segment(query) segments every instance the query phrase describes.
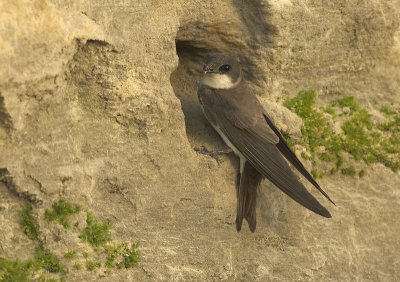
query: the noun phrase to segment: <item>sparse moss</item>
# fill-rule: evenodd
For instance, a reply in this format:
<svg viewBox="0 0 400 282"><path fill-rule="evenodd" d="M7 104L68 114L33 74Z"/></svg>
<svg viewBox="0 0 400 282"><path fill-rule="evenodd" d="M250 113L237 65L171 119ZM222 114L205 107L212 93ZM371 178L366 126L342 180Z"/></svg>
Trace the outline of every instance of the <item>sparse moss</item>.
<svg viewBox="0 0 400 282"><path fill-rule="evenodd" d="M316 94L315 91L309 90L311 91L303 91L299 92L297 96L291 99L285 101L284 104L287 108L294 110L300 117L304 118L309 117L311 112L313 112L312 108L315 103Z"/></svg>
<svg viewBox="0 0 400 282"><path fill-rule="evenodd" d="M128 268L132 267L138 263L140 258L139 245L139 243L133 243L130 248L127 244L123 244L122 254L123 258L123 260L121 266L121 267Z"/></svg>
<svg viewBox="0 0 400 282"><path fill-rule="evenodd" d="M315 152L316 148L321 145L321 139L327 139L332 132L327 122L324 118L321 112L317 112L312 108L315 103L316 93L313 91L301 91L295 98L285 101L284 105L290 109L295 111L302 119L303 117L304 124L301 130L303 135L304 141L310 149L312 154Z"/></svg>
<svg viewBox="0 0 400 282"><path fill-rule="evenodd" d="M86 262L86 266L87 270L91 271L97 268L101 267L101 263L98 261L91 260Z"/></svg>
<svg viewBox="0 0 400 282"><path fill-rule="evenodd" d="M294 145L296 145L296 144L295 140L289 138L291 137L285 132L282 132L283 135L286 140L289 147L293 150L294 150Z"/></svg>
<svg viewBox="0 0 400 282"><path fill-rule="evenodd" d="M352 111L356 110L358 107L358 106L353 96L347 96L338 100L338 103L341 108L347 107Z"/></svg>
<svg viewBox="0 0 400 282"><path fill-rule="evenodd" d="M123 243L115 246L108 246L106 249L106 267L128 268L132 267L138 263L140 258L139 243L131 243L131 247L127 243Z"/></svg>
<svg viewBox="0 0 400 282"><path fill-rule="evenodd" d="M106 253L106 261L105 265L108 267L114 267L115 265L115 261L120 252L120 245L116 245L118 246L109 246L105 249Z"/></svg>
<svg viewBox="0 0 400 282"><path fill-rule="evenodd" d="M343 168L341 169L341 173L345 175L350 175L352 176L356 174L356 170L355 170L354 166L349 166L351 167Z"/></svg>
<svg viewBox="0 0 400 282"><path fill-rule="evenodd" d="M49 272L55 273L63 271L62 270L62 266L60 260L55 255L48 251L46 251L42 245L40 245L36 248L35 253L35 257L42 267Z"/></svg>
<svg viewBox="0 0 400 282"><path fill-rule="evenodd" d="M330 105L329 105L324 108L324 112L329 114L333 117L336 116L336 110L334 106Z"/></svg>
<svg viewBox="0 0 400 282"><path fill-rule="evenodd" d="M76 270L78 270L82 269L82 264L78 262L75 262L73 266Z"/></svg>
<svg viewBox="0 0 400 282"><path fill-rule="evenodd" d="M33 216L32 213L32 205L28 205L24 206L21 213L20 224L22 228L24 233L31 239L33 240L37 240L39 235L39 231L38 230L36 221Z"/></svg>
<svg viewBox="0 0 400 282"><path fill-rule="evenodd" d="M48 250L46 250L39 240L39 231L38 226L32 214L32 205L26 205L21 212L20 224L25 234L35 241L36 246L34 258L25 261L17 260L13 261L4 258L0 258L0 281L56 281L55 277L63 282L66 277L67 269L63 266L59 258L54 254ZM87 213L86 226L80 234L80 238L88 242L94 247L95 255L93 259L88 259L89 255L86 251L82 253L86 260L86 269L93 270L102 266L103 255L99 251L99 247L104 245L111 240L110 230L111 226L109 223L99 221L95 219L91 213ZM123 243L112 247L109 246L101 248L106 251L106 260L105 265L108 267L125 268L129 268L138 263L140 256L138 243L131 244ZM65 227L71 227L67 219L70 215L80 211L80 207L61 200L53 204L52 209L45 212L45 218L50 221L57 221ZM70 260L74 259L77 255L76 251L72 250L64 253L64 258ZM75 261L72 266L74 269L78 270L82 268L82 264ZM54 273L51 278L44 276L49 273Z"/></svg>
<svg viewBox="0 0 400 282"><path fill-rule="evenodd" d="M379 125L379 129L380 129L383 131L395 133L400 133L400 114L395 112L396 111L390 111L390 115L389 113L388 116L389 118L383 123Z"/></svg>
<svg viewBox="0 0 400 282"><path fill-rule="evenodd" d="M310 172L312 176L316 179L321 178L325 175L324 174L322 171L315 170L317 169L312 169Z"/></svg>
<svg viewBox="0 0 400 282"><path fill-rule="evenodd" d="M38 270L38 264L33 260L28 260L24 261L18 260L9 260L4 258L0 258L0 281L9 282L19 281L22 282L28 281L32 281L32 277L34 272Z"/></svg>
<svg viewBox="0 0 400 282"><path fill-rule="evenodd" d="M335 107L346 108L350 109L344 117L342 126L343 133L336 134L325 119L321 110L315 109L316 92L312 91L300 91L297 96L284 102L285 106L292 110L303 119L302 136L300 144L308 149L311 154L310 159L314 165L318 159L328 163L332 162L336 165L328 170L331 174L340 171L345 174L349 174L354 175L353 171L348 168L341 169L343 165L343 161L342 152L346 152L353 156L355 160L361 160L368 164L376 162L381 163L395 171L400 170L400 114L397 112L387 107L380 110L388 117L386 121L374 127L370 115L366 109L359 106L353 96L350 96L341 98L324 108L324 112L333 116L336 112ZM312 174L317 177L322 175L314 167ZM321 152L317 150L319 146L324 146L325 150Z"/></svg>
<svg viewBox="0 0 400 282"><path fill-rule="evenodd" d="M12 261L4 258L0 258L0 281L32 281L33 276L37 277L37 272L41 269L54 273L61 273L62 277L65 273L59 259L55 255L50 252L45 250L43 246L39 241L39 231L37 223L32 214L33 209L31 205L27 205L22 209L20 223L24 233L32 240L36 241L37 246L35 250L34 258L23 261L18 260ZM46 277L42 274L38 277L39 281L52 281L52 279Z"/></svg>
<svg viewBox="0 0 400 282"><path fill-rule="evenodd" d="M53 204L52 206L52 210L47 210L46 208L45 215L45 219L49 221L56 221L60 223L65 228L70 228L70 224L68 220L69 216L77 213L80 211L80 207L78 205L72 204L66 201L61 199Z"/></svg>
<svg viewBox="0 0 400 282"><path fill-rule="evenodd" d="M302 145L310 150L311 154L311 161L320 158L326 161L334 161L338 164L337 160L341 158L339 154L341 146L341 140L333 131L321 112L314 109L313 107L315 103L316 93L313 91L301 91L296 97L285 102L285 106L292 110L302 118L304 123L301 130L303 135L301 143ZM324 152L318 153L318 148L323 145L325 148ZM314 173L315 176L322 176L322 173Z"/></svg>
<svg viewBox="0 0 400 282"><path fill-rule="evenodd" d="M111 225L109 223L105 223L97 221L96 221L91 213L87 213L87 219L86 221L87 225L83 231L81 233L79 237L83 240L89 242L92 246L97 247L103 245L109 241L111 240L110 229Z"/></svg>
<svg viewBox="0 0 400 282"><path fill-rule="evenodd" d="M390 116L396 114L396 112L392 109L391 109L387 106L383 107L379 110L383 113L388 116Z"/></svg>
<svg viewBox="0 0 400 282"><path fill-rule="evenodd" d="M72 250L73 251L68 251L68 252L64 254L64 258L68 259L72 259L76 257L77 254L76 251Z"/></svg>
<svg viewBox="0 0 400 282"><path fill-rule="evenodd" d="M343 149L352 155L353 155L356 160L360 160L363 159L366 163L370 163L374 160L373 153L371 149L372 146L375 141L373 136L369 133L372 128L372 122L369 113L364 109L359 109L354 112L348 121L344 122L342 127L344 134L342 139L343 141Z"/></svg>
<svg viewBox="0 0 400 282"><path fill-rule="evenodd" d="M59 260L55 255L45 250L43 246L39 245L35 251L35 257L32 259L22 261L17 259L13 261L4 258L0 258L0 281L34 281L33 277L40 273L40 270L43 269L49 272L54 273L61 273L63 276L65 273ZM39 281L51 281L47 278L43 274L39 277Z"/></svg>

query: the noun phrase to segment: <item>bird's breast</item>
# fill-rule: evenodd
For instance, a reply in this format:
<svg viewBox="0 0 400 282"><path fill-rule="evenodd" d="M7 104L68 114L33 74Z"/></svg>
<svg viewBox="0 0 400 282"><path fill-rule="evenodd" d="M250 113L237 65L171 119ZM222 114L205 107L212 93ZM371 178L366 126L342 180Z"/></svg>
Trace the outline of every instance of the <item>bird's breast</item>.
<svg viewBox="0 0 400 282"><path fill-rule="evenodd" d="M235 154L236 155L240 158L240 172L242 172L246 160L242 153L241 153L229 139L221 130L219 127L213 124L212 125L221 137L227 146L231 148Z"/></svg>

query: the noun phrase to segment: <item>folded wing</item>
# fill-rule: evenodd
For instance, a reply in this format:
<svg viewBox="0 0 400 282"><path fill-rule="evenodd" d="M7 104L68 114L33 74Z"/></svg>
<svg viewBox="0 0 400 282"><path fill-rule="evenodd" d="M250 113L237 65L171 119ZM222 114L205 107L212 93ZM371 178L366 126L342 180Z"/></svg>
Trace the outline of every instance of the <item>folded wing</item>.
<svg viewBox="0 0 400 282"><path fill-rule="evenodd" d="M305 187L299 180L297 176L291 169L278 148L272 135L266 132L269 130L274 133L273 130L268 127L265 121L265 128L256 130L251 126L237 126L237 122L232 122L231 112L221 111L217 114L218 124L220 129L251 164L253 167L291 198L308 209L324 217L332 217L327 209L320 204L308 191Z"/></svg>
<svg viewBox="0 0 400 282"><path fill-rule="evenodd" d="M304 166L294 153L289 147L286 141L280 132L274 124L269 116L265 113L264 112L264 116L267 122L270 127L275 133L279 137L279 141L277 145L276 145L279 150L302 175L318 190L333 204L336 205L333 201L329 196L320 186L305 168Z"/></svg>

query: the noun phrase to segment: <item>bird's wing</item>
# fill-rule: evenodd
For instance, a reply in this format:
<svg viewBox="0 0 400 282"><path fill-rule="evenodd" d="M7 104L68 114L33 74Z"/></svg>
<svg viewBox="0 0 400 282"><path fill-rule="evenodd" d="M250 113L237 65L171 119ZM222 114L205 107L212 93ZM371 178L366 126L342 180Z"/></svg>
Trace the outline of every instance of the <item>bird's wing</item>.
<svg viewBox="0 0 400 282"><path fill-rule="evenodd" d="M257 99L253 96L249 97L253 99L244 100L244 103L251 103L240 107L248 111L244 111L236 110L239 108L234 104L240 104L240 102L235 101L233 96L232 99L227 99L218 94L216 91L202 85L199 86L198 95L199 100L202 105L203 111L208 121L214 125L218 125L217 116L221 111L235 127L249 131L263 139L267 142L275 144L279 143L279 138L276 134L266 123L262 114L263 110ZM254 115L254 110L258 111L260 115Z"/></svg>
<svg viewBox="0 0 400 282"><path fill-rule="evenodd" d="M247 161L249 161L253 167L290 197L300 204L318 214L325 217L331 217L330 213L312 196L291 169L279 150L277 146L281 140L276 132L268 125L262 111L258 117L253 111L253 115L247 114L237 105L231 104L227 106L230 102L225 98L220 107L212 109L213 115L217 125L235 147L243 154ZM294 164L296 168L300 167L300 161ZM285 156L292 156L286 152Z"/></svg>
<svg viewBox="0 0 400 282"><path fill-rule="evenodd" d="M303 206L320 215L326 217L331 217L330 213L312 196L291 169L282 154L294 162L294 166L298 169L302 167L300 161L297 163L291 154L295 155L287 148L291 153L285 151L281 153L278 147L280 142L285 142L277 129L275 133L276 126L271 128L264 115L264 111L255 96L248 92L245 100L236 98L230 93L225 97L214 90L200 87L198 93L200 101L203 106L204 113L209 121L220 129L229 140L244 156L249 163L259 172L290 197Z"/></svg>
<svg viewBox="0 0 400 282"><path fill-rule="evenodd" d="M279 138L279 141L277 145L276 145L279 150L302 175L318 190L332 203L335 205L335 204L329 196L320 186L305 168L304 166L294 153L289 147L286 141L283 136L272 121L270 117L269 117L267 113L264 113L265 120L266 120L269 126L275 133Z"/></svg>
<svg viewBox="0 0 400 282"><path fill-rule="evenodd" d="M253 135L255 135L266 142L273 144L279 144L279 136L267 125L263 116L252 115L244 113L236 108L232 108L229 110L224 110L223 113L225 118L237 128L244 130L248 132Z"/></svg>
<svg viewBox="0 0 400 282"><path fill-rule="evenodd" d="M242 153L248 162L250 162L253 167L295 201L314 212L325 217L331 217L330 213L312 196L291 169L288 164L279 151L275 144L267 142L258 135L250 131L236 127L226 117L222 116L218 120L218 124L221 130L235 147Z"/></svg>

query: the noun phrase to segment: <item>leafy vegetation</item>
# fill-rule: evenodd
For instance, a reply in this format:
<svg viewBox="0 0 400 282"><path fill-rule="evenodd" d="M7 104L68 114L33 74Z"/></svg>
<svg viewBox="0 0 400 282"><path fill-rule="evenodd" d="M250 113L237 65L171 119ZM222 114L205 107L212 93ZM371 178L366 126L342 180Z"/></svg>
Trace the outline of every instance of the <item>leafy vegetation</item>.
<svg viewBox="0 0 400 282"><path fill-rule="evenodd" d="M86 262L86 269L90 271L91 271L97 268L101 267L101 263L98 261L92 260L90 260Z"/></svg>
<svg viewBox="0 0 400 282"><path fill-rule="evenodd" d="M82 268L82 264L78 262L75 262L73 266L76 270L81 270Z"/></svg>
<svg viewBox="0 0 400 282"><path fill-rule="evenodd" d="M118 245L116 246L110 246L106 247L105 252L106 250L106 261L105 265L108 267L114 267L115 265L115 261L118 256L119 256L120 252L120 246Z"/></svg>
<svg viewBox="0 0 400 282"><path fill-rule="evenodd" d="M31 206L30 204L23 207L20 218L20 224L23 230L24 234L26 234L29 238L33 240L37 240L38 238L39 233L37 228L37 224L32 214L32 204Z"/></svg>
<svg viewBox="0 0 400 282"><path fill-rule="evenodd" d="M75 258L79 255L74 250L66 252L63 257L59 258L49 250L45 248L40 240L40 231L37 223L33 215L33 206L27 205L22 208L19 221L23 232L31 239L36 246L34 254L32 258L27 260L12 260L0 257L0 281L57 281L53 278L64 280L69 266L76 271L81 270L83 266L86 266L86 270L91 271L104 265L110 268L130 268L137 264L140 258L139 245L138 243L129 244L123 243L116 245L112 245L110 231L111 225L95 219L92 213L88 212L86 220L86 226L81 232L79 236L82 240L89 242L93 249L91 252L83 252L82 255L86 262L85 264ZM80 212L80 207L63 200L59 200L52 205L52 210L45 210L45 219L51 222L58 222L68 229L70 225L68 218L73 214ZM50 274L52 278L46 277Z"/></svg>
<svg viewBox="0 0 400 282"><path fill-rule="evenodd" d="M121 253L123 258L122 263L118 264L119 267L130 268L137 264L138 263L140 259L139 244L137 243L133 243L130 248L127 244L124 243L123 246L122 251Z"/></svg>
<svg viewBox="0 0 400 282"><path fill-rule="evenodd" d="M68 217L81 211L80 206L73 204L61 199L53 204L52 206L52 210L47 210L46 208L45 215L45 219L49 221L56 221L60 223L65 228L70 228L70 224L68 220Z"/></svg>
<svg viewBox="0 0 400 282"><path fill-rule="evenodd" d="M53 273L57 273L62 271L62 266L60 260L53 254L49 251L45 250L43 246L41 245L40 245L36 248L35 253L35 258L37 262L38 262L40 266L49 272Z"/></svg>
<svg viewBox="0 0 400 282"><path fill-rule="evenodd" d="M31 278L35 272L39 269L38 264L33 260L27 260L23 261L19 260L9 260L4 258L0 258L0 281L8 282L12 282L17 281L25 282L31 281Z"/></svg>
<svg viewBox="0 0 400 282"><path fill-rule="evenodd" d="M68 259L72 259L76 257L77 254L76 251L68 251L68 252L64 254L64 258Z"/></svg>
<svg viewBox="0 0 400 282"><path fill-rule="evenodd" d="M86 221L87 225L83 231L81 233L79 237L84 240L90 243L92 246L97 247L103 245L111 240L110 229L111 225L108 223L101 222L94 219L93 214L89 213L88 212Z"/></svg>
<svg viewBox="0 0 400 282"><path fill-rule="evenodd" d="M354 166L349 166L351 167L343 168L341 169L341 173L345 175L352 175L352 176L356 174L356 171Z"/></svg>
<svg viewBox="0 0 400 282"><path fill-rule="evenodd" d="M12 260L5 258L0 258L0 281L32 281L33 277L41 273L39 280L42 281L50 281L44 275L42 269L50 273L60 273L64 275L63 267L59 259L53 254L45 249L39 239L39 233L38 225L32 214L33 209L32 205L27 205L22 208L20 216L20 224L23 231L36 245L34 256L32 259L24 260Z"/></svg>
<svg viewBox="0 0 400 282"><path fill-rule="evenodd" d="M139 245L138 243L132 243L130 247L127 243L123 243L115 246L108 246L106 249L106 267L128 268L132 267L138 263L140 258Z"/></svg>

